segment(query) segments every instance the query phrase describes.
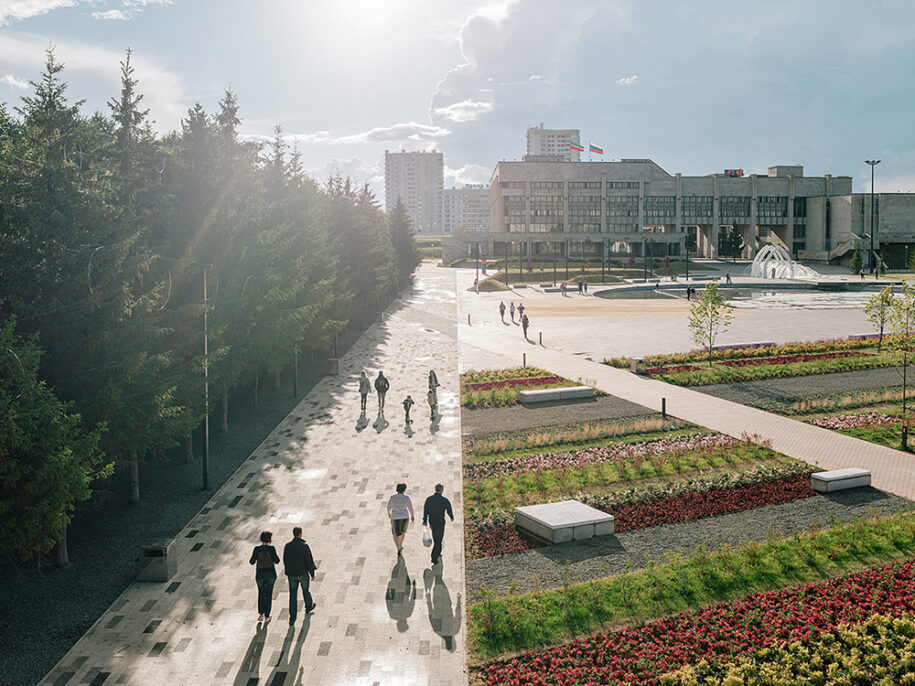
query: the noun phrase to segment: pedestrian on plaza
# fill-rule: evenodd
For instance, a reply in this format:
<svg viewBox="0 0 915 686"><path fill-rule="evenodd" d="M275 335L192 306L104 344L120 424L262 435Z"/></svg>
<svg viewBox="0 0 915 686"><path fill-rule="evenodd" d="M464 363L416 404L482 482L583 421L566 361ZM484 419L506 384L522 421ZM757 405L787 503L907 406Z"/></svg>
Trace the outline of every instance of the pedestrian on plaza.
<svg viewBox="0 0 915 686"><path fill-rule="evenodd" d="M427 401L429 405L430 409L430 419L434 420L438 413L437 396L435 392L430 388L427 394Z"/></svg>
<svg viewBox="0 0 915 686"><path fill-rule="evenodd" d="M509 310L512 323L514 323L515 307L514 303L510 302Z"/></svg>
<svg viewBox="0 0 915 686"><path fill-rule="evenodd" d="M583 281L584 294L587 295L588 293L588 281L586 280Z"/></svg>
<svg viewBox="0 0 915 686"><path fill-rule="evenodd" d="M453 523L454 517L450 501L443 496L443 485L438 483L435 487L435 492L426 499L424 504L423 521L424 525L428 523L432 531L433 543L431 554L431 560L434 565L441 560L442 544L445 526L445 514L447 513Z"/></svg>
<svg viewBox="0 0 915 686"><path fill-rule="evenodd" d="M859 272L861 280L864 280L865 278L865 274L863 268L859 270Z"/></svg>
<svg viewBox="0 0 915 686"><path fill-rule="evenodd" d="M397 555L401 557L405 535L410 521L415 521L414 512L411 499L405 493L407 486L404 482L396 485L396 493L391 496L387 505L387 512L388 516L391 521L391 526L394 542L397 549Z"/></svg>
<svg viewBox="0 0 915 686"><path fill-rule="evenodd" d="M289 625L294 624L297 614L297 593L301 584L304 606L306 614L313 612L316 606L309 590L310 582L315 580L316 566L310 548L302 537L302 527L296 526L292 529L293 539L285 545L283 557L284 570L289 582Z"/></svg>
<svg viewBox="0 0 915 686"><path fill-rule="evenodd" d="M260 545L255 547L250 558L249 563L256 566L255 580L258 590L258 622L271 620L272 596L273 588L277 577L275 567L280 561L275 548L271 543L272 539L272 532L263 530L260 536Z"/></svg>
<svg viewBox="0 0 915 686"><path fill-rule="evenodd" d="M563 280L561 283L560 281L560 291L562 296L565 297L566 295L566 284Z"/></svg>
<svg viewBox="0 0 915 686"><path fill-rule="evenodd" d="M519 319L523 317L524 315L525 305L524 307L523 303L518 306L517 310L519 317Z"/></svg>
<svg viewBox="0 0 915 686"><path fill-rule="evenodd" d="M365 370L361 372L359 383L359 390L361 398L361 409L364 413L366 409L367 397L371 390L371 383L367 377Z"/></svg>
<svg viewBox="0 0 915 686"><path fill-rule="evenodd" d="M501 301L499 305L499 309L501 321L504 323L504 316L506 309L506 305L505 307L504 301Z"/></svg>
<svg viewBox="0 0 915 686"><path fill-rule="evenodd" d="M414 403L412 396L408 394L403 403L405 414L405 424L410 424L413 422L410 418L410 411Z"/></svg>
<svg viewBox="0 0 915 686"><path fill-rule="evenodd" d="M731 284L732 282L731 278L730 273L728 270L726 273L726 282L727 284Z"/></svg>
<svg viewBox="0 0 915 686"><path fill-rule="evenodd" d="M521 322L523 330L524 338L527 339L527 333L529 325L529 320L526 314L521 318Z"/></svg>
<svg viewBox="0 0 915 686"><path fill-rule="evenodd" d="M428 376L428 389L437 395L437 387L441 385L438 381L435 371L430 369Z"/></svg>
<svg viewBox="0 0 915 686"><path fill-rule="evenodd" d="M583 281L581 280L579 280L577 286L578 284L578 290L579 294L583 294Z"/></svg>
<svg viewBox="0 0 915 686"><path fill-rule="evenodd" d="M388 379L384 376L383 371L379 371L378 375L374 382L374 386L378 396L379 409L383 411L384 405L385 393L389 390L390 386Z"/></svg>

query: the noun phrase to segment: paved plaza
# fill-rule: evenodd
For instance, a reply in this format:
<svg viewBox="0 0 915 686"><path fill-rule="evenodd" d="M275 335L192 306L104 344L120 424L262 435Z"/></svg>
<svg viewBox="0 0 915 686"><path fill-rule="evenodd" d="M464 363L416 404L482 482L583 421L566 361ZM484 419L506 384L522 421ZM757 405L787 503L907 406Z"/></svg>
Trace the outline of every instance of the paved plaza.
<svg viewBox="0 0 915 686"><path fill-rule="evenodd" d="M179 572L170 583L132 583L41 683L47 686L119 684L229 684L245 686L283 686L311 684L460 686L465 683L460 427L459 423L454 271L423 266L412 293L391 305L382 323L373 325L341 361L340 376L326 376L272 433L174 540ZM319 565L312 591L318 609L308 617L300 607L297 624L288 625L288 587L279 564L271 623L258 626L254 569L247 562L261 529L272 529L279 554L299 523ZM432 568L419 534L423 501L440 480L453 504L456 522L446 526L443 563ZM398 481L405 481L417 512L416 524L407 533L404 558L398 563L384 506ZM362 368L373 377L382 368L391 382L383 419L376 415L376 394L369 395L369 414L361 420L357 384ZM438 371L440 420L431 423L425 397L428 369ZM415 398L412 430L405 431L401 402L408 392Z"/></svg>
<svg viewBox="0 0 915 686"><path fill-rule="evenodd" d="M474 271L422 266L412 292L395 302L341 360L340 375L325 377L284 420L174 540L179 572L169 583L133 583L43 680L42 686L121 684L222 684L265 686L352 684L458 686L465 683L465 589L462 532L460 412L458 402L458 371L521 365L523 361L590 384L627 401L658 411L663 396L671 415L732 435L756 434L779 451L825 468L864 467L873 470L873 486L915 499L912 456L684 388L675 387L598 363L605 356L692 348L685 331L686 302L638 305L534 291L480 294L469 291ZM299 523L319 565L313 589L318 611L288 626L288 591L280 565L271 624L257 625L255 574L247 560L261 530L272 529L279 552ZM782 341L847 335L868 330L858 311L814 313L749 312L738 316L729 339ZM418 529L423 500L440 480L454 505L456 522L447 526L443 564L431 566ZM385 503L398 481L405 481L418 513L417 525L408 532L404 558L397 561L385 512ZM373 377L382 368L391 381L385 416L376 415L376 394L369 396L369 415L360 417L356 379L363 368ZM525 341L518 326L499 322L498 301L525 300L533 341ZM425 401L426 373L434 367L442 384L439 394L440 420L431 422ZM417 400L412 428L405 427L400 403L408 392ZM535 342L543 331L544 346Z"/></svg>

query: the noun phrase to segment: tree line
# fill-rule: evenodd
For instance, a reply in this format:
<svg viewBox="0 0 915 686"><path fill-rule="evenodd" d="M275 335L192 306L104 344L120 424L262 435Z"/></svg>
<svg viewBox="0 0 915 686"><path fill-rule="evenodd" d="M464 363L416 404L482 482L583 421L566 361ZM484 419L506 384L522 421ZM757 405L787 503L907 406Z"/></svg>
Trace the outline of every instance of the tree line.
<svg viewBox="0 0 915 686"><path fill-rule="evenodd" d="M26 557L55 549L58 563L66 563L65 534L75 503L90 496L92 482L121 467L130 470L130 501L140 501L139 461L189 438L208 408L226 430L228 391L244 386L254 389L292 363L293 355L326 350L348 322L375 310L380 295L406 283L419 261L409 220L401 203L386 216L369 188L335 176L322 185L305 176L298 149L289 150L279 125L268 145L240 139L237 95L227 89L213 114L198 104L188 110L180 129L161 136L153 131L128 51L121 65L121 92L108 102L109 113L82 114L82 101L69 101L62 65L49 48L43 73L16 107L0 104L0 550ZM204 408L202 381L205 362L214 407ZM203 315L207 315L208 353L203 350Z"/></svg>

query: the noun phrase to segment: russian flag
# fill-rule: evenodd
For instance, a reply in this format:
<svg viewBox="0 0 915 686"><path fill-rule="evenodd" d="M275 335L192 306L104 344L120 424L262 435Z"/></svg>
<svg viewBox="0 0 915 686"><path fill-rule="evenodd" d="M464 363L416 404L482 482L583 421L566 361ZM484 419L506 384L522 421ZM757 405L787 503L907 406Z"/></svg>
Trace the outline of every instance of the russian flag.
<svg viewBox="0 0 915 686"><path fill-rule="evenodd" d="M589 152L598 154L602 155L603 153L603 149L589 142Z"/></svg>

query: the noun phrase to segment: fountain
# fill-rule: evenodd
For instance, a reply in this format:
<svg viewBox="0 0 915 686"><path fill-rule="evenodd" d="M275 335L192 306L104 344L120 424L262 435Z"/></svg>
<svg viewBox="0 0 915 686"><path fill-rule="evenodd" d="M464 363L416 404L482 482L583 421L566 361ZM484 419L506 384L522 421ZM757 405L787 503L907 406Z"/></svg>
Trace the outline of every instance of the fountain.
<svg viewBox="0 0 915 686"><path fill-rule="evenodd" d="M751 264L750 275L754 277L763 278L789 279L802 278L817 278L821 276L815 270L793 261L788 253L782 246L769 244L762 248L758 253Z"/></svg>

